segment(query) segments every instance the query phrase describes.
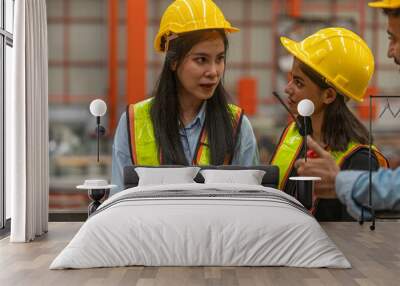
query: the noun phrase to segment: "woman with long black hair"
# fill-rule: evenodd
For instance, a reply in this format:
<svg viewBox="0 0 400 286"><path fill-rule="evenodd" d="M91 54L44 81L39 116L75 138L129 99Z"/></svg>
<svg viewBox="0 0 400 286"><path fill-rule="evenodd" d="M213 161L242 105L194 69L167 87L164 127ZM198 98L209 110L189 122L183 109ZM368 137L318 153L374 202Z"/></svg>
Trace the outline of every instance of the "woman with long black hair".
<svg viewBox="0 0 400 286"><path fill-rule="evenodd" d="M123 183L122 176L124 167L130 165L212 165L231 164L244 166L258 164L258 154L256 142L251 125L241 108L228 103L228 95L222 83L228 46L227 33L239 31L227 22L219 8L210 0L199 1L191 0L176 0L166 10L161 20L159 31L154 42L155 50L166 54L161 74L152 97L139 103L128 105L127 110L121 117L114 139L113 150L112 182L122 188Z"/></svg>

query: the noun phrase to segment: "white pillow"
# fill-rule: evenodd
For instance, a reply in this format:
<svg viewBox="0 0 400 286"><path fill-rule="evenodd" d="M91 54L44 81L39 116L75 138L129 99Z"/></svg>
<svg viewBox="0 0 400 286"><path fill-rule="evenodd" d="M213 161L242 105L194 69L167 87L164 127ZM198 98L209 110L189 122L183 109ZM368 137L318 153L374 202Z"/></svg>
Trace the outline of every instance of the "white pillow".
<svg viewBox="0 0 400 286"><path fill-rule="evenodd" d="M223 170L211 169L201 170L200 172L204 178L206 183L231 183L242 184L257 185L261 185L262 179L266 172L261 170L256 170L252 169L248 170Z"/></svg>
<svg viewBox="0 0 400 286"><path fill-rule="evenodd" d="M141 186L155 185L174 184L195 183L193 179L195 178L200 169L199 167L188 167L166 168L156 168L138 167L134 169L138 175L139 179L138 185Z"/></svg>

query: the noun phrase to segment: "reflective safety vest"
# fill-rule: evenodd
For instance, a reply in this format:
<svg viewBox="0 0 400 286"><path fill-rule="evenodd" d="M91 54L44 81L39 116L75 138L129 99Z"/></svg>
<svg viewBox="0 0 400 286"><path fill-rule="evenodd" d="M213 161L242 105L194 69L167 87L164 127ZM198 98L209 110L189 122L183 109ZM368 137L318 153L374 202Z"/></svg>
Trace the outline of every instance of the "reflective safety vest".
<svg viewBox="0 0 400 286"><path fill-rule="evenodd" d="M303 136L299 132L294 121L285 129L271 161L271 165L277 165L279 168L279 184L278 188L282 190L285 188L287 181L297 157L302 148L303 142ZM346 159L348 158L357 151L362 148L369 148L369 146L353 142L350 142L346 151L329 151L334 158L338 166L341 168ZM387 160L379 150L374 146L372 146L373 152L377 159L380 167L388 167L389 165Z"/></svg>
<svg viewBox="0 0 400 286"><path fill-rule="evenodd" d="M155 166L162 165L162 161L161 150L158 150L157 144L154 133L154 129L151 118L150 111L153 102L153 98L150 98L135 104L131 104L127 106L128 133L129 135L131 159L133 164ZM196 153L192 161L192 165L210 165L211 163L210 151L208 143L208 138L205 126L204 125L200 134L198 143L196 149ZM234 138L236 138L240 127L243 115L243 110L235 105L229 104L228 106L230 111L234 117ZM233 154L227 154L225 158L224 164L231 164Z"/></svg>

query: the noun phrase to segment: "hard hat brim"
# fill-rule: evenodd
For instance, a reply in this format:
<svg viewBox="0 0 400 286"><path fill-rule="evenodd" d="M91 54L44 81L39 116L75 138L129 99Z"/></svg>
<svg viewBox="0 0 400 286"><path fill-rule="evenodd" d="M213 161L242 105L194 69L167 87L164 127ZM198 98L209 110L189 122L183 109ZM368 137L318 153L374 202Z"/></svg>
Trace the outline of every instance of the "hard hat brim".
<svg viewBox="0 0 400 286"><path fill-rule="evenodd" d="M372 2L368 3L368 6L373 8L377 8L392 9L400 8L400 4L392 5L394 4L388 4L381 1L377 2Z"/></svg>
<svg viewBox="0 0 400 286"><path fill-rule="evenodd" d="M302 62L317 72L322 76L329 82L331 80L328 75L327 75L320 71L320 69L312 63L306 53L305 54L301 48L301 44L297 42L286 37L280 37L281 44L294 56L300 60ZM363 98L357 98L357 97L350 94L345 90L339 87L333 87L336 89L344 95L358 102L363 102Z"/></svg>

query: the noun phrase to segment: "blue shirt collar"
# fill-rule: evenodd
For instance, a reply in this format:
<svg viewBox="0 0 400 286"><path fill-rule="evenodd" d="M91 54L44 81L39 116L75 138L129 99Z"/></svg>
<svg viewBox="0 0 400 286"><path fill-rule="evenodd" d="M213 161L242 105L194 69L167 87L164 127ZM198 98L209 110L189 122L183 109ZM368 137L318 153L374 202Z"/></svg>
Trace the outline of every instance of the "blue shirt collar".
<svg viewBox="0 0 400 286"><path fill-rule="evenodd" d="M204 101L198 113L194 119L186 126L183 128L188 129L189 129L193 128L196 124L200 124L200 126L203 126L205 120L206 106L206 101Z"/></svg>

